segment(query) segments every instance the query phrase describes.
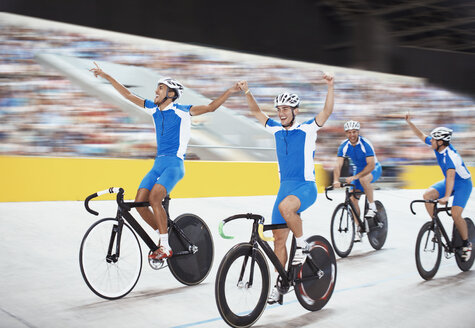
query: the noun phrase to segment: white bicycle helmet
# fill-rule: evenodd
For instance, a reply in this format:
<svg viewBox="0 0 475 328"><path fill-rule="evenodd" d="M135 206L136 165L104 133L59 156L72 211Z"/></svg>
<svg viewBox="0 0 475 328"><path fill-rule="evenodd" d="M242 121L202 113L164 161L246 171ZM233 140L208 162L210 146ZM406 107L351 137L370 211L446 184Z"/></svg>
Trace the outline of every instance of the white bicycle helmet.
<svg viewBox="0 0 475 328"><path fill-rule="evenodd" d="M436 127L438 128L433 129L430 134L431 137L436 140L442 140L450 143L453 130L445 127Z"/></svg>
<svg viewBox="0 0 475 328"><path fill-rule="evenodd" d="M169 77L164 77L158 81L158 84L163 84L175 91L176 95L174 98L174 100L178 99L182 94L184 89L184 87L182 84L175 80Z"/></svg>
<svg viewBox="0 0 475 328"><path fill-rule="evenodd" d="M275 97L274 101L274 105L275 107L282 106L298 107L300 103L300 100L297 94L293 94L286 92L284 92Z"/></svg>
<svg viewBox="0 0 475 328"><path fill-rule="evenodd" d="M360 130L360 123L356 121L350 120L344 124L344 129L345 131L352 130Z"/></svg>

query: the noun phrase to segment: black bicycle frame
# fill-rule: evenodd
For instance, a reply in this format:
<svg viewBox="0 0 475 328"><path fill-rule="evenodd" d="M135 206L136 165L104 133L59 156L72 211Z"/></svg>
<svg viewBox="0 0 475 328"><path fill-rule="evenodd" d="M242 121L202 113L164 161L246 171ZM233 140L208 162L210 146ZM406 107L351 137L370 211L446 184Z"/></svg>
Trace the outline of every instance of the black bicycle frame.
<svg viewBox="0 0 475 328"><path fill-rule="evenodd" d="M360 226L364 225L363 224L362 220L360 219L361 213L360 211L359 216L355 206L351 200L351 196L355 196L355 192L353 191L349 191L348 187L347 189L346 187L345 193L346 193L345 197L345 201L344 203L348 210L348 206L351 208L353 215L357 220ZM363 211L365 214L368 204L367 198L365 196L365 205Z"/></svg>
<svg viewBox="0 0 475 328"><path fill-rule="evenodd" d="M123 197L124 190L121 187L120 190L117 194L117 201L118 207L116 217L118 224L114 226L109 243L107 258L107 261L116 262L120 254L120 243L123 226L125 220L146 244L152 252L157 250L159 248L142 227L129 212L133 208L150 206L150 202L124 202ZM170 219L169 208L170 197L168 195L163 199L162 204L166 212L168 228L177 231L180 236L188 245L188 251L174 252L173 257L178 256L191 254L196 252L196 247L175 222ZM88 211L95 215L99 214L95 211L90 209L88 205L89 201L97 196L97 192L87 197L85 201L85 206ZM116 254L112 255L112 250L115 238L117 238L116 247Z"/></svg>
<svg viewBox="0 0 475 328"><path fill-rule="evenodd" d="M452 240L449 237L438 215L441 212L447 212L448 215L451 216L451 211L452 207L448 207L448 204L444 207L437 207L437 202L432 201L420 200L416 200L411 202L410 207L412 213L415 214L414 210L412 208L412 204L417 202L426 203L432 203L434 206L433 214L431 219L432 221L432 227L435 233L437 229L441 232L443 239L444 237L446 244L441 238L440 242L446 252L454 252L454 248L452 244ZM435 235L437 236L437 232Z"/></svg>
<svg viewBox="0 0 475 328"><path fill-rule="evenodd" d="M438 217L438 212L445 211L445 209L439 210L441 209L435 208L434 213L432 220L434 230L435 232L437 228L441 232L443 237L445 240L446 244L444 244L443 240L440 240L441 244L447 252L453 252L454 248L453 247L452 242L447 233L443 225Z"/></svg>
<svg viewBox="0 0 475 328"><path fill-rule="evenodd" d="M272 249L267 242L261 239L258 233L258 227L259 223L256 219L253 224L253 225L250 243L253 245L252 258L249 283L252 286L252 282L254 269L255 250L259 247L256 245L260 245L267 256L276 269L282 279L282 283L283 287L290 287L292 282L299 283L319 277L318 273L320 270L315 264L311 258L308 258L308 263L314 272L315 276L311 276L304 279L295 279L295 266L291 265L296 249L296 241L295 236L292 235L292 239L291 248L288 261L288 267L287 272L282 265ZM287 224L272 224L270 225L264 225L264 231L287 228ZM240 278L242 279L243 271L247 262L247 258L243 265Z"/></svg>
<svg viewBox="0 0 475 328"><path fill-rule="evenodd" d="M362 226L363 222L360 218L361 214L361 211L358 216L358 211L357 211L355 206L351 200L351 196L355 197L358 201L360 199L356 197L358 193L360 196L364 194L364 192L358 191L357 192L354 188L351 192L348 187L351 187L356 188L355 185L351 184L342 184L342 187L346 187L345 192L345 200L343 204L344 204L348 212L348 207L350 207L352 211L353 215L357 220L360 226ZM325 188L325 194L327 199L332 200L328 195L327 192L330 190L334 190L332 186ZM368 208L368 201L365 195L365 203L363 211L365 214Z"/></svg>

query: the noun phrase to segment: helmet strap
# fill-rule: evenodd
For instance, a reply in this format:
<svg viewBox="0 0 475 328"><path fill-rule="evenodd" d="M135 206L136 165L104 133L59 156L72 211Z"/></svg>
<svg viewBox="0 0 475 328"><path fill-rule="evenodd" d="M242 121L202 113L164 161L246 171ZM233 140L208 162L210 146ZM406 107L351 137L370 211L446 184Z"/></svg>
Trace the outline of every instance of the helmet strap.
<svg viewBox="0 0 475 328"><path fill-rule="evenodd" d="M439 150L442 146L443 147L447 146L444 140L443 142L440 146L438 143L439 140L435 141L437 142L437 146L436 151L439 152Z"/></svg>
<svg viewBox="0 0 475 328"><path fill-rule="evenodd" d="M167 89L165 97L157 104L159 106L165 102L169 99L172 99L172 102L176 100L178 97L177 98L177 93L176 91L172 89L175 94L176 95L172 98L169 98L168 95L169 91L170 93L170 89L167 85Z"/></svg>

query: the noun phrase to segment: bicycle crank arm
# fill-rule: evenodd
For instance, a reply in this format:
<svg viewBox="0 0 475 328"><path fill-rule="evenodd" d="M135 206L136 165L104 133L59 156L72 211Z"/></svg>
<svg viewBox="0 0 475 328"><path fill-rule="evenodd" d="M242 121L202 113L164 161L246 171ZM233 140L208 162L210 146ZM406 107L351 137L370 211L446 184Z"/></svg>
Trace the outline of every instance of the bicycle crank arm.
<svg viewBox="0 0 475 328"><path fill-rule="evenodd" d="M304 278L299 278L294 280L294 284L302 283L304 282L313 280L318 279L322 279L324 275L325 275L323 271L319 271L316 275L312 276L302 277Z"/></svg>

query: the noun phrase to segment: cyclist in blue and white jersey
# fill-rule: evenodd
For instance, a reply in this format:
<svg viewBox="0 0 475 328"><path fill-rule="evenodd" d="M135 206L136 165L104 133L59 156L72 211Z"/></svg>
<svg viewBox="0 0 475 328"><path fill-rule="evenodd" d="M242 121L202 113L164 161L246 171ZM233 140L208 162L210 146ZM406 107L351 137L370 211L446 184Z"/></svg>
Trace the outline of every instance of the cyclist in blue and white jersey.
<svg viewBox="0 0 475 328"><path fill-rule="evenodd" d="M308 252L308 246L303 235L302 221L299 214L309 207L315 202L317 195L317 189L315 181L314 162L314 156L316 145L317 132L324 124L332 113L334 105L333 84L333 77L327 73L323 77L328 86L328 92L323 111L310 120L302 123L296 122L295 118L299 111L300 98L295 94L283 93L278 95L274 102L279 117L279 121L271 119L260 109L249 89L246 81L239 82L240 89L245 92L247 102L252 114L273 134L275 138L280 178L280 186L272 214L272 224L286 223L289 228L273 230L274 242L274 251L283 267L288 260L286 241L291 230L297 240L297 249L291 265L300 265L304 263ZM268 299L269 305L278 302L282 304L283 297L280 293L276 285Z"/></svg>
<svg viewBox="0 0 475 328"><path fill-rule="evenodd" d="M182 94L184 88L182 84L170 78L163 78L158 81L154 100L144 99L135 95L94 63L97 67L90 70L95 76L99 76L109 81L114 88L124 97L136 105L143 108L146 112L152 116L155 125L157 146L157 153L153 167L143 179L139 187L135 198L135 202L142 202L149 201L153 211L146 207L140 207L136 209L142 217L159 235L159 249L153 253L149 257L153 259L163 259L169 257L173 254L168 242L167 225L167 216L162 204L163 199L171 192L174 187L184 176L184 157L190 137L191 123L191 117L214 111L225 102L230 95L240 90L237 84L227 90L219 97L207 105L182 105L175 102Z"/></svg>
<svg viewBox="0 0 475 328"><path fill-rule="evenodd" d="M350 120L344 124L344 128L347 138L339 145L337 156L337 162L333 172L333 186L337 188L341 187L339 180L345 156L350 158L354 165L353 175L346 178L346 183L351 183L355 185L357 190L364 192L369 202L369 208L365 216L370 218L374 217L377 211L374 201L374 190L372 183L378 180L382 173L382 169L381 165L378 161L372 144L367 138L360 136L359 132L360 128L360 123L356 121ZM358 232L355 236L355 241L361 241L362 233L367 232L365 227L358 227ZM355 215L359 217L360 211L358 202L360 198L350 197L357 211ZM355 225L359 224L355 216Z"/></svg>
<svg viewBox="0 0 475 328"><path fill-rule="evenodd" d="M471 257L472 245L468 240L468 230L467 225L462 215L463 210L467 203L473 188L472 184L471 175L460 156L450 142L452 137L452 130L445 127L439 127L432 130L429 136L425 135L422 131L417 128L411 120L411 116L407 113L406 120L412 130L421 141L428 145L433 149L437 159L445 178L428 188L425 192L423 196L425 200L437 200L441 204L446 204L451 196L454 196L452 206L452 217L463 241L462 250L462 258L466 261ZM433 206L430 204L426 204L426 208L431 218L433 214Z"/></svg>

